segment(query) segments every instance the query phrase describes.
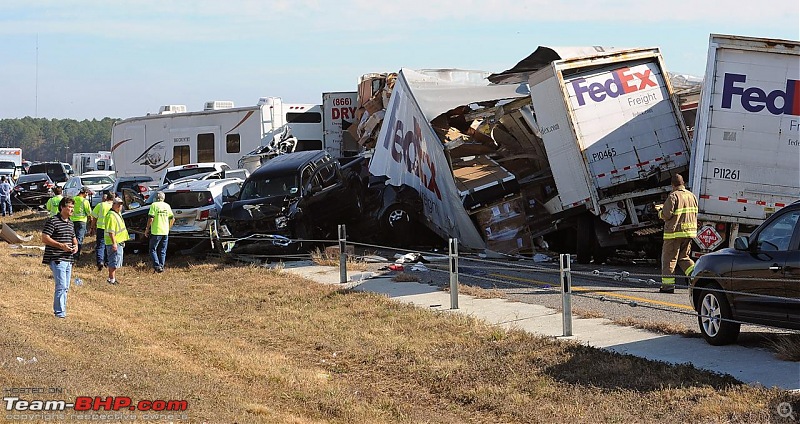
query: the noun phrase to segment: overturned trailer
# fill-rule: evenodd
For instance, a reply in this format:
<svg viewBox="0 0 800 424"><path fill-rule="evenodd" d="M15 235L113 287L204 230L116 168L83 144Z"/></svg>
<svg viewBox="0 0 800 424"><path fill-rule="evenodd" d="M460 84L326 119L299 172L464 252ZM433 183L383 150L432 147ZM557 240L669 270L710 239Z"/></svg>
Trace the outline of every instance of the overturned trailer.
<svg viewBox="0 0 800 424"><path fill-rule="evenodd" d="M375 176L385 176L387 184L414 188L422 200L418 218L440 236L457 238L464 247L508 253L523 253L532 247L532 240L544 236L560 250L577 252L579 262L602 261L615 247L637 248L655 254L660 248L660 225L653 203L660 202L668 194L670 176L688 170L688 139L678 104L674 98L658 49L635 49L608 51L601 49L558 51L542 47L509 71L493 75L479 71L445 70L400 70L383 118L369 171Z"/></svg>

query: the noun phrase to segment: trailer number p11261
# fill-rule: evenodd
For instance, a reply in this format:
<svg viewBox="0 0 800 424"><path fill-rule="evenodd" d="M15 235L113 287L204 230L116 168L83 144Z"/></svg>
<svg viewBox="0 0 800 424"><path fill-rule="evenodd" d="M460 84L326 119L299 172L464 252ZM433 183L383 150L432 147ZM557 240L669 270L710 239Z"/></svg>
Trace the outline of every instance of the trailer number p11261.
<svg viewBox="0 0 800 424"><path fill-rule="evenodd" d="M740 180L740 170L725 168L719 168L715 167L713 170L713 177L716 178L726 179L733 180Z"/></svg>

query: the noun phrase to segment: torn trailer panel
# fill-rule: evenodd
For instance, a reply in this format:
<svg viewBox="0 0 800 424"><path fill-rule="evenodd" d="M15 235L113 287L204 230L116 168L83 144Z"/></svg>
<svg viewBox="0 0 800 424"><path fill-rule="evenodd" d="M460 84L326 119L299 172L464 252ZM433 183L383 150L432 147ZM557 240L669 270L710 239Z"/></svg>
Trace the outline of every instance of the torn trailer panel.
<svg viewBox="0 0 800 424"><path fill-rule="evenodd" d="M529 94L525 84L507 85L492 85L486 79L488 72L457 70L431 70L417 71L403 68L398 74L377 140L370 168L371 175L388 177L387 184L412 187L422 198L424 223L442 238L457 238L463 246L480 250L486 249L486 241L476 227L475 222L464 208L464 199L456 184L451 164L462 144L448 148L448 142L466 138L452 134L449 140L446 134L453 128L464 134L471 134L470 141L484 146L486 153L496 153L499 147L490 136L495 116L502 113L502 103L527 98ZM434 127L431 121L450 121L450 117L464 120L461 124L455 123Z"/></svg>

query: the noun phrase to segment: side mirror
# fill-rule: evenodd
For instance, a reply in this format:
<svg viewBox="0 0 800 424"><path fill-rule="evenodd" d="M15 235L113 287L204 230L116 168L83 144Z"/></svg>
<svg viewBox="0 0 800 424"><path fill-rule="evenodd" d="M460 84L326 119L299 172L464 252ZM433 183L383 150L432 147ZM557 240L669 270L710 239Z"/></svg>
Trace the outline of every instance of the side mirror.
<svg viewBox="0 0 800 424"><path fill-rule="evenodd" d="M734 241L734 247L736 250L743 251L748 251L750 247L749 244L749 238L744 236L738 236Z"/></svg>

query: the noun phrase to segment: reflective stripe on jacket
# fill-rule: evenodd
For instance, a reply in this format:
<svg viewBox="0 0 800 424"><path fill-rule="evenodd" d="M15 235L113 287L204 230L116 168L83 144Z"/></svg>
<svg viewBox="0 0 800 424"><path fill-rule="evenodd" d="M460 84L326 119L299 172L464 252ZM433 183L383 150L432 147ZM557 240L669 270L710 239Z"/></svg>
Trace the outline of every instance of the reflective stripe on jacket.
<svg viewBox="0 0 800 424"><path fill-rule="evenodd" d="M688 238L692 238L696 237L697 231L697 220L698 206L697 199L694 194L684 188L684 186L680 186L672 191L664 204L662 209L659 213L659 217L665 221L663 239Z"/></svg>

